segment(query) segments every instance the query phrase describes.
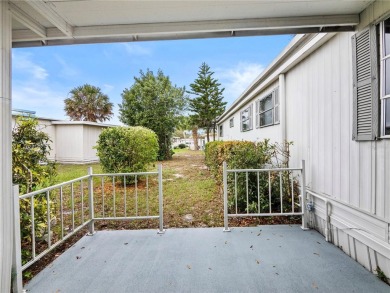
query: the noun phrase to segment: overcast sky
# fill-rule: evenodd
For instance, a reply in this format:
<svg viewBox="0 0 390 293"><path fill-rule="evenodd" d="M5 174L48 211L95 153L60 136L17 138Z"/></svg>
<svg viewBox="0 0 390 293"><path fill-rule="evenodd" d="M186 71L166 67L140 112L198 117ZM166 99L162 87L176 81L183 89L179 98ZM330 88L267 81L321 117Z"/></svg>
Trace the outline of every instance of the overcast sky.
<svg viewBox="0 0 390 293"><path fill-rule="evenodd" d="M119 124L118 111L118 104L122 101L121 94L125 88L130 88L134 81L134 76L139 76L139 71L149 69L155 72L159 69L169 76L173 84L184 86L189 90L189 84L193 82L202 62L206 62L216 74L214 75L225 89L224 96L229 106L262 71L283 49L294 36L288 35L278 36L191 40L85 45L62 46L16 49L12 50L13 74L12 86L13 100L13 109L21 109L36 111L36 115L40 117L63 119L68 119L63 110L64 106L63 100L68 96L69 91L73 88L87 83L100 87L103 93L107 94L114 105L114 116L108 123Z"/></svg>

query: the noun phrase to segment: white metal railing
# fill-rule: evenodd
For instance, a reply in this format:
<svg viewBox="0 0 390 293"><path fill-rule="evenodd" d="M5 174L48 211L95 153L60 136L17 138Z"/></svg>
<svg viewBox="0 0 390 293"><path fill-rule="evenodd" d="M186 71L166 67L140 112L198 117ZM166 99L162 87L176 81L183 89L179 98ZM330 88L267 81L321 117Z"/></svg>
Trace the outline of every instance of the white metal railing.
<svg viewBox="0 0 390 293"><path fill-rule="evenodd" d="M96 221L105 220L134 220L159 219L158 233L164 233L163 224L163 200L162 177L162 168L160 164L156 172L121 173L93 174L91 167L88 171L88 175L20 196L18 186L14 186L14 218L15 222L14 251L14 291L21 292L22 271L26 269L77 232L88 225L89 235L93 235L95 231L94 225ZM28 242L30 246L28 260L22 263L22 248ZM30 230L28 234L20 235L22 229L25 233L27 227ZM25 211L21 217L20 211L21 205ZM22 242L25 238L29 239L23 244Z"/></svg>
<svg viewBox="0 0 390 293"><path fill-rule="evenodd" d="M227 169L227 162L223 162L223 182L224 204L224 231L230 231L228 224L228 217L252 217L275 216L302 216L302 228L307 230L307 214L305 211L306 202L305 171L305 163L303 159L301 168L278 168L256 169ZM275 194L275 188L279 189L279 194Z"/></svg>

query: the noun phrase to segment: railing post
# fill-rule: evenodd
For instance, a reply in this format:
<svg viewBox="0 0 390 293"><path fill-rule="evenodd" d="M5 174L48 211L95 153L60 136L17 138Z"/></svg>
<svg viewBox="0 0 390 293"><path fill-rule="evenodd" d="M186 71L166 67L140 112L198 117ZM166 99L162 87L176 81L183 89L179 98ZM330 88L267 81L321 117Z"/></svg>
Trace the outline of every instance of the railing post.
<svg viewBox="0 0 390 293"><path fill-rule="evenodd" d="M13 251L12 274L12 293L19 293L23 292L22 274L21 255L21 247L20 224L20 214L19 191L19 186L14 184L13 191L13 219L14 223L13 228L14 231L13 236Z"/></svg>
<svg viewBox="0 0 390 293"><path fill-rule="evenodd" d="M227 164L225 160L223 163L223 186L224 204L224 227L223 231L225 232L229 232L231 231L228 226L228 200L227 177Z"/></svg>
<svg viewBox="0 0 390 293"><path fill-rule="evenodd" d="M165 230L163 228L163 187L162 185L163 181L162 174L162 164L159 164L158 167L158 177L159 195L159 227L158 234L164 234L165 232Z"/></svg>
<svg viewBox="0 0 390 293"><path fill-rule="evenodd" d="M95 234L94 219L94 207L93 188L93 172L92 167L89 167L88 170L88 175L89 175L88 179L88 183L89 203L89 207L90 221L88 227L89 231L88 235L92 236L93 235Z"/></svg>
<svg viewBox="0 0 390 293"><path fill-rule="evenodd" d="M302 224L301 228L304 230L308 230L308 211L306 207L306 201L307 197L306 188L306 184L305 165L305 160L302 160L301 183L301 198L302 200L301 204L302 214L303 212L302 219Z"/></svg>

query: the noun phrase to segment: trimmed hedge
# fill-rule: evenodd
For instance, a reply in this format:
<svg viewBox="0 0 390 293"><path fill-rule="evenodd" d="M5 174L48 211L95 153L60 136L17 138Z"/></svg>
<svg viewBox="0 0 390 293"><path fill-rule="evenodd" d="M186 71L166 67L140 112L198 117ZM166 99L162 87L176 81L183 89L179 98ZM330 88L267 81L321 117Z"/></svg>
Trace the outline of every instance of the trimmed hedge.
<svg viewBox="0 0 390 293"><path fill-rule="evenodd" d="M268 178L268 172L265 173L249 172L248 175L244 172L233 175L232 173L228 174L228 205L230 212L235 212L236 193L237 195L237 211L240 213L265 211L268 212L270 207L269 198L269 181L271 184L271 207L273 212L280 212L282 208L285 213L291 211L291 172L285 171L279 176L279 172L270 172L270 178ZM259 169L267 167L288 167L289 151L289 147L292 143L287 141L281 145L277 143L273 144L269 143L269 139L260 142L240 141L217 141L206 144L205 155L206 164L219 185L223 185L223 162L226 161L229 169ZM280 179L282 179L283 197L283 207L281 207L280 192ZM294 190L295 195L299 193L297 181L293 178ZM248 178L248 186L246 183L246 175ZM248 204L247 201L247 191L248 193ZM299 199L295 196L295 200Z"/></svg>
<svg viewBox="0 0 390 293"><path fill-rule="evenodd" d="M159 148L157 135L151 130L144 127L136 126L138 127L117 127L104 129L98 138L96 149L104 172L120 173L137 172L146 171L148 164L156 161Z"/></svg>
<svg viewBox="0 0 390 293"><path fill-rule="evenodd" d="M207 143L205 149L205 158L206 164L209 168L212 174L219 184L222 184L222 165L223 161L226 161L230 169L236 169L261 168L267 164L271 164L272 156L274 152L274 145L270 144L268 139L261 142L239 141L216 141Z"/></svg>

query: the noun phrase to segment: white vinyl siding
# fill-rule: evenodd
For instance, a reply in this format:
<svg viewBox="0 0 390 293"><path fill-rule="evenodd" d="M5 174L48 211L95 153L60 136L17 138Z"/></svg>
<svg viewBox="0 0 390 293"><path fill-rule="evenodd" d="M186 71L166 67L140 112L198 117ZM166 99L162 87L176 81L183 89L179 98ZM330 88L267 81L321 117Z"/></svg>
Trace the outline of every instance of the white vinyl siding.
<svg viewBox="0 0 390 293"><path fill-rule="evenodd" d="M295 142L291 152L290 166L299 165L301 159L306 159L306 182L310 189L346 203L361 210L372 214L381 219L390 220L390 181L388 180L390 167L390 139L356 142L351 140L352 132L353 103L352 68L350 33L342 33L337 35L286 74L286 109L287 113L286 122L287 140ZM302 88L302 84L309 85Z"/></svg>
<svg viewBox="0 0 390 293"><path fill-rule="evenodd" d="M242 132L252 130L252 105L251 105L242 111L241 112L241 130Z"/></svg>

